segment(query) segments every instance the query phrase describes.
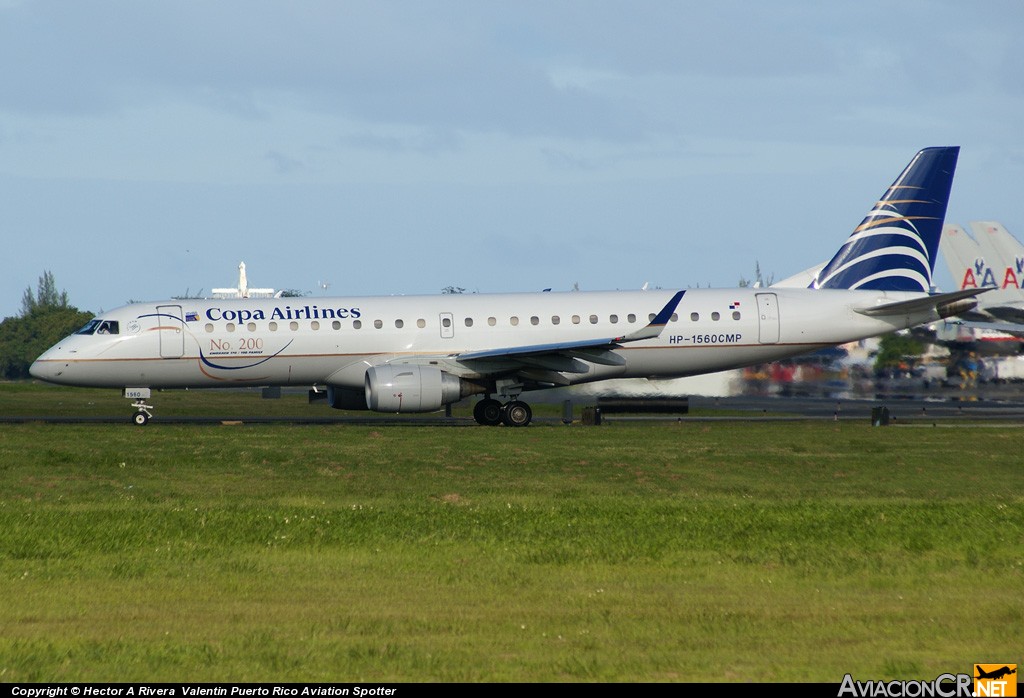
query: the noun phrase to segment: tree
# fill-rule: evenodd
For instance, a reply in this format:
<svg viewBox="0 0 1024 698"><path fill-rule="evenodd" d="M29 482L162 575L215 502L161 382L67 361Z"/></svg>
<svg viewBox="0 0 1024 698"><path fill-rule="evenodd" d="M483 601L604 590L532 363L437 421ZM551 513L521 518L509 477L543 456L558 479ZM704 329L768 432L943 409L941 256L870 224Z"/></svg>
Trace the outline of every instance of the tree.
<svg viewBox="0 0 1024 698"><path fill-rule="evenodd" d="M463 294L466 288L453 286L450 285L443 288L441 292L446 295L457 294Z"/></svg>
<svg viewBox="0 0 1024 698"><path fill-rule="evenodd" d="M45 271L38 281L37 291L34 295L31 287L26 288L22 301L22 317L27 316L40 309L64 309L68 307L68 299L66 291L58 292L52 271Z"/></svg>
<svg viewBox="0 0 1024 698"><path fill-rule="evenodd" d="M909 358L912 362L919 358L924 349L922 344L908 335L895 333L881 337L879 341L879 347L874 366L876 371L885 371L886 369L897 368L906 363Z"/></svg>
<svg viewBox="0 0 1024 698"><path fill-rule="evenodd" d="M52 273L47 271L39 279L39 285L34 293L30 286L23 295L22 312L20 316L6 318L0 325L0 376L7 380L29 378L28 369L32 362L49 347L81 327L92 317L91 313L80 311L69 304L67 292L58 290Z"/></svg>
<svg viewBox="0 0 1024 698"><path fill-rule="evenodd" d="M763 288L771 285L774 281L774 274L769 274L767 279L764 278L758 261L755 261L755 275L753 280L745 279L747 278L741 276L737 285L741 288L746 288L750 287L759 288Z"/></svg>

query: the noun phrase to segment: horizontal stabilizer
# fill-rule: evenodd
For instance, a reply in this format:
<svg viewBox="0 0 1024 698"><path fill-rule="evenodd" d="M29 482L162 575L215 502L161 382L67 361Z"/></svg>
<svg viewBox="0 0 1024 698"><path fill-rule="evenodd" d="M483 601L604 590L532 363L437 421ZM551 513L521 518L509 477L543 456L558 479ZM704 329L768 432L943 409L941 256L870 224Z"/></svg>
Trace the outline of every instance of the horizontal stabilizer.
<svg viewBox="0 0 1024 698"><path fill-rule="evenodd" d="M1024 324L1024 306L1020 305L1004 304L998 305L987 305L982 309L989 315L1003 322L1011 323Z"/></svg>
<svg viewBox="0 0 1024 698"><path fill-rule="evenodd" d="M1015 337L1020 338L1024 337L1024 325L1016 323L1006 323L982 321L961 320L955 321L947 321L948 324L961 326L973 330L986 331L1003 333Z"/></svg>
<svg viewBox="0 0 1024 698"><path fill-rule="evenodd" d="M976 306L977 302L974 297L991 289L969 289L890 303L884 305L855 309L859 313L870 317L889 316L897 316L921 313L934 309L940 318L949 317L969 310Z"/></svg>

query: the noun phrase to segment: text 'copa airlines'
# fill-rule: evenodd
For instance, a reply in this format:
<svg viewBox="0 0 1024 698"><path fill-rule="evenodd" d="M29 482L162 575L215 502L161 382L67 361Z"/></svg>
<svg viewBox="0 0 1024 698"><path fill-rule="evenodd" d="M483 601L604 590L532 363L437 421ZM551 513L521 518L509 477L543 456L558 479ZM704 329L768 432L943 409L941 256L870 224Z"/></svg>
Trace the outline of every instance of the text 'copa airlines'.
<svg viewBox="0 0 1024 698"><path fill-rule="evenodd" d="M253 320L288 320L337 319L360 318L361 314L359 307L351 307L321 308L316 305L306 305L298 309L287 305L283 308L276 306L268 311L258 308L223 309L219 307L208 308L204 313L207 320L214 321L225 321L243 323ZM185 317L185 321L193 321L199 318L196 312L188 312Z"/></svg>

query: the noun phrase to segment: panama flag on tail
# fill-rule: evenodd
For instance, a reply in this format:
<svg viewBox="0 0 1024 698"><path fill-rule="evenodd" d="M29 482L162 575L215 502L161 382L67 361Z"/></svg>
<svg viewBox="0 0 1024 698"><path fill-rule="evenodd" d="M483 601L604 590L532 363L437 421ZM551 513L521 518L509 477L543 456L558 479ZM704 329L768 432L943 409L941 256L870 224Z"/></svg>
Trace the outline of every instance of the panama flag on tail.
<svg viewBox="0 0 1024 698"><path fill-rule="evenodd" d="M960 147L934 147L921 150L863 220L832 260L820 271L809 287L824 289L855 289L889 291L929 292L950 191Z"/></svg>

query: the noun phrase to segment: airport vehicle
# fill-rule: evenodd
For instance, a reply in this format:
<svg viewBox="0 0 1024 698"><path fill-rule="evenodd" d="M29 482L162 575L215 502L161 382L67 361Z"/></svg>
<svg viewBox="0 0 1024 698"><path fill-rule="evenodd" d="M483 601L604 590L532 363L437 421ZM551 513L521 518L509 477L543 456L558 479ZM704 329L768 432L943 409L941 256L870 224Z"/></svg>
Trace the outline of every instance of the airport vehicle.
<svg viewBox="0 0 1024 698"><path fill-rule="evenodd" d="M934 321L972 308L976 289L930 295L931 280L959 147L938 147L919 151L830 261L816 275L808 288L740 288L369 297L185 300L133 304L104 313L42 354L30 368L34 377L59 384L118 388L135 403L134 423L144 425L151 419L151 389L305 385L325 395L331 407L389 412L429 412L471 395L482 395L473 412L477 422L488 425L526 426L533 413L521 396L529 391L613 378L689 376L762 363Z"/></svg>

